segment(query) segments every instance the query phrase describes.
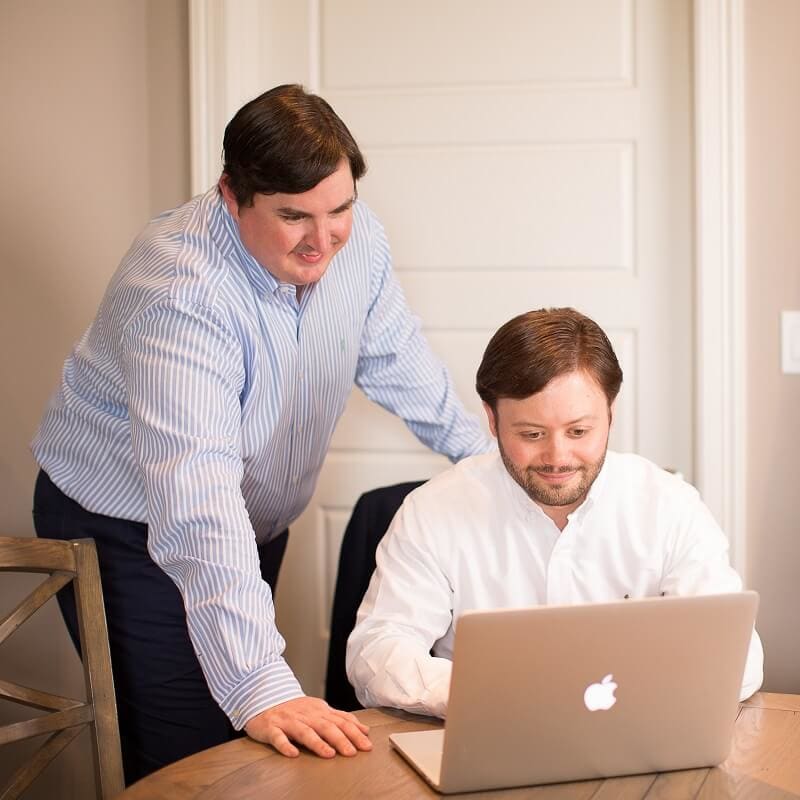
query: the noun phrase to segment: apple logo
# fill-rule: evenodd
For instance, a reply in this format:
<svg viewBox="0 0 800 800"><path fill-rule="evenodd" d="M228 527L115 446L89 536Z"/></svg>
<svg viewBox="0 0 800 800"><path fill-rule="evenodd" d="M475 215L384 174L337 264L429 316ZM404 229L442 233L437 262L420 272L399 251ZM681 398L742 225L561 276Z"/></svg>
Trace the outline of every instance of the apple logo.
<svg viewBox="0 0 800 800"><path fill-rule="evenodd" d="M613 675L609 674L604 677L600 683L592 683L586 689L584 695L584 702L587 709L591 711L604 710L608 710L615 704L617 699L613 694L619 685L613 681Z"/></svg>

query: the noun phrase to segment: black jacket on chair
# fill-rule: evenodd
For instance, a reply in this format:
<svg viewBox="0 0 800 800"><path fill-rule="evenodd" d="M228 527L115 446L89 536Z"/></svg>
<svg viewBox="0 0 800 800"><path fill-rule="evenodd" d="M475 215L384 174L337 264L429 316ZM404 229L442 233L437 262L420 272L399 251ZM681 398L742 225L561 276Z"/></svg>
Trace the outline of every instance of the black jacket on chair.
<svg viewBox="0 0 800 800"><path fill-rule="evenodd" d="M344 534L341 546L333 605L326 682L325 699L332 707L349 711L360 709L360 705L346 676L345 661L347 639L355 624L357 612L375 568L375 550L407 494L425 481L415 481L375 489L363 494L356 503Z"/></svg>

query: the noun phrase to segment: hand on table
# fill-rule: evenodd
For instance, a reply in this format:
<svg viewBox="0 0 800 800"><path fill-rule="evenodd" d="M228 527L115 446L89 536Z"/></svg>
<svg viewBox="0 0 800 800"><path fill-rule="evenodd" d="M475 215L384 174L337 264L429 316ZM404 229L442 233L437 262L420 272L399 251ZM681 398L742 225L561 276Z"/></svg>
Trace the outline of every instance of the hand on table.
<svg viewBox="0 0 800 800"><path fill-rule="evenodd" d="M373 747L367 735L370 728L360 722L353 714L334 709L321 699L307 696L294 699L265 710L249 720L244 729L252 739L272 745L280 753L289 757L299 756L299 749L291 743L299 743L320 757L331 758L338 753L345 756L355 756L358 750L367 751Z"/></svg>

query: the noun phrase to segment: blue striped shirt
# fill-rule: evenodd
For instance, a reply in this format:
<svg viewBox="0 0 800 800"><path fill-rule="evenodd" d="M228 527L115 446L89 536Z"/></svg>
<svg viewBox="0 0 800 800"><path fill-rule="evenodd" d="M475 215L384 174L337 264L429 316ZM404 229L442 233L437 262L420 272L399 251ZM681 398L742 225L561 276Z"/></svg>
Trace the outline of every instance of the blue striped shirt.
<svg viewBox="0 0 800 800"><path fill-rule="evenodd" d="M259 573L256 543L270 539L297 518L310 500L335 426L354 382L368 397L402 418L423 443L455 460L488 448L477 420L462 408L446 370L431 352L393 276L387 239L377 218L360 202L355 203L352 237L336 255L322 279L297 296L293 285L281 284L247 252L216 188L154 219L132 245L112 279L95 319L66 361L59 390L52 399L31 448L37 461L61 490L91 512L148 523L148 552L176 583L184 598L189 632L212 693L236 728L264 709L303 694L283 656L284 641L275 626L271 593Z"/></svg>

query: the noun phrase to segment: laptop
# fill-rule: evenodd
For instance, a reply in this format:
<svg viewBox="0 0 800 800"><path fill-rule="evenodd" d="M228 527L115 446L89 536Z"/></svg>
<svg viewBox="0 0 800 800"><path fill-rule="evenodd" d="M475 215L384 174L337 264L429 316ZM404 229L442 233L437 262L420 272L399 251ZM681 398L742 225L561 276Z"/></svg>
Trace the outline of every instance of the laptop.
<svg viewBox="0 0 800 800"><path fill-rule="evenodd" d="M391 743L436 790L445 793L486 790L718 765L729 754L746 659L758 604L758 594L749 591L733 594L635 599L609 603L467 612L457 621L448 712L444 729L392 734Z"/></svg>

